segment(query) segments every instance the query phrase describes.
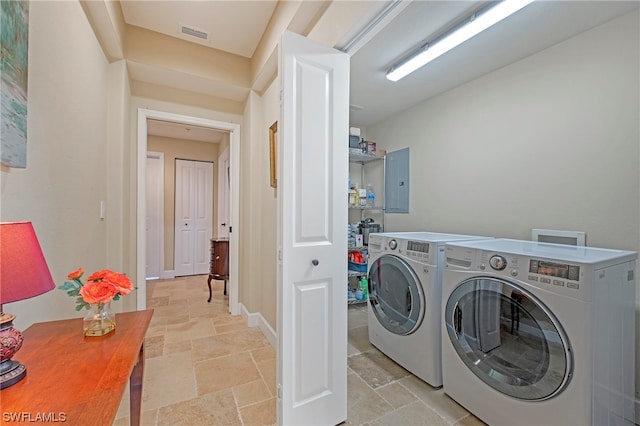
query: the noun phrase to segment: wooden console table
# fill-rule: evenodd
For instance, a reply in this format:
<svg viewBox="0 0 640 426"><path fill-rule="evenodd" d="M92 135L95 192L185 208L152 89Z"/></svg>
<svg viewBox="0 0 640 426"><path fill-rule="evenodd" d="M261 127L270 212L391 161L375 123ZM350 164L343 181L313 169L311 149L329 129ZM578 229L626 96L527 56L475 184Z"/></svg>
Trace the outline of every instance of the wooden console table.
<svg viewBox="0 0 640 426"><path fill-rule="evenodd" d="M211 238L211 246L210 271L207 282L209 290L209 297L208 302L210 302L212 298L212 294L211 279L224 280L224 295L227 295L227 281L229 278L229 239L215 239Z"/></svg>
<svg viewBox="0 0 640 426"><path fill-rule="evenodd" d="M39 419L45 422L75 425L112 425L125 389L126 383L130 380L130 417L132 425L140 425L142 384L144 364L144 338L154 310L131 312L115 314L116 330L102 337L84 337L82 319L76 319L37 323L23 331L24 341L22 348L13 357L26 366L27 374L25 378L14 385L0 391L2 423L31 423Z"/></svg>

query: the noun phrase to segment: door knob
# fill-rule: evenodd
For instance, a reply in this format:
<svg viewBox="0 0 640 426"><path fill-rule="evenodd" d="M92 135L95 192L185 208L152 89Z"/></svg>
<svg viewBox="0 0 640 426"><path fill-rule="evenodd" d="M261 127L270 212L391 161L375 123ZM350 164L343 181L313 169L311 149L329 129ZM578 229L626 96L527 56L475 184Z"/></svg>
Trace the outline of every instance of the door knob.
<svg viewBox="0 0 640 426"><path fill-rule="evenodd" d="M320 263L319 262L318 259L313 259L312 262L313 265L316 266Z"/></svg>

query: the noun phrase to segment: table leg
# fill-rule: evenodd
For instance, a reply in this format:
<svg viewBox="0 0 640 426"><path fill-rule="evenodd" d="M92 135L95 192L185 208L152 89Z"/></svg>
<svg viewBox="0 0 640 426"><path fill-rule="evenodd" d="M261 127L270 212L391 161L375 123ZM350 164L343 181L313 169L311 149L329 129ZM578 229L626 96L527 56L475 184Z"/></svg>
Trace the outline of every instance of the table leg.
<svg viewBox="0 0 640 426"><path fill-rule="evenodd" d="M208 301L210 304L212 297L212 289L211 285L212 275L209 275L208 278L207 285L208 283L209 293L209 297Z"/></svg>
<svg viewBox="0 0 640 426"><path fill-rule="evenodd" d="M142 389L144 366L144 344L142 344L140 350L137 362L133 368L130 378L130 424L133 426L140 426L141 410L141 405Z"/></svg>

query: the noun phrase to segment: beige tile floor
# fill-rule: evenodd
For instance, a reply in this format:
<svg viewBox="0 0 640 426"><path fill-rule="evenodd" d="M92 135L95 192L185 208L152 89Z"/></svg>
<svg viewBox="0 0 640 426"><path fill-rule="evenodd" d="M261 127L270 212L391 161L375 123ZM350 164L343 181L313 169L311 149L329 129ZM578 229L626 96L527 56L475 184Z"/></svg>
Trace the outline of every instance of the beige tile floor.
<svg viewBox="0 0 640 426"><path fill-rule="evenodd" d="M213 301L207 304L208 292L205 275L148 282L147 301L154 314L145 342L145 366L142 403L142 425L271 425L276 423L275 385L276 381L276 355L274 349L258 329L248 327L241 317L231 316L227 311L228 298L222 294L222 282L214 281ZM481 422L452 400L440 389L434 389L393 362L368 342L366 305L350 305L349 310L348 382L348 425L436 425L481 426ZM129 425L128 392L126 391L113 426Z"/></svg>

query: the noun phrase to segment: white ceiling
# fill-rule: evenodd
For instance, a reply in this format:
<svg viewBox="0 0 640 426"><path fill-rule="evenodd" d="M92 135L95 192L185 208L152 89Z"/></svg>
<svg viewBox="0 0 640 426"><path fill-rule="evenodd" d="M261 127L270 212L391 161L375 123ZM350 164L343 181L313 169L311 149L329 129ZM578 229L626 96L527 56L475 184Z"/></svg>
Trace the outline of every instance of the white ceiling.
<svg viewBox="0 0 640 426"><path fill-rule="evenodd" d="M533 54L638 7L640 1L538 1L398 82L390 82L385 77L386 71L397 61L484 2L480 1L442 1L416 0L402 3L403 10L384 28L376 28L377 34L351 56L350 126L364 127L378 122L431 97ZM198 1L120 1L126 23L246 57L252 57L278 1L217 0ZM191 79L181 88L231 99L236 95L229 89L205 80ZM181 23L211 34L207 42L178 33ZM162 71L149 69L134 73L139 78L157 84L163 84Z"/></svg>
<svg viewBox="0 0 640 426"><path fill-rule="evenodd" d="M274 0L242 0L226 1L220 0L190 1L186 0L176 1L152 1L121 1L122 9L126 23L192 42L238 55L248 58L252 57L278 2ZM182 25L207 33L210 37L206 40L183 34L180 30Z"/></svg>
<svg viewBox="0 0 640 426"><path fill-rule="evenodd" d="M386 79L386 71L399 60L460 18L465 16L483 2L439 1L418 1L411 3L385 28L351 58L351 74L350 105L363 106L363 110L351 111L350 121L352 125L367 126L417 104L424 100L508 65L637 8L640 2L636 1L536 1L505 20L497 24L398 82L392 82Z"/></svg>

